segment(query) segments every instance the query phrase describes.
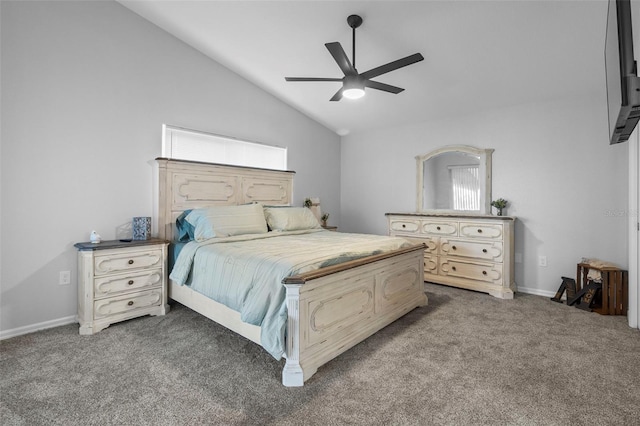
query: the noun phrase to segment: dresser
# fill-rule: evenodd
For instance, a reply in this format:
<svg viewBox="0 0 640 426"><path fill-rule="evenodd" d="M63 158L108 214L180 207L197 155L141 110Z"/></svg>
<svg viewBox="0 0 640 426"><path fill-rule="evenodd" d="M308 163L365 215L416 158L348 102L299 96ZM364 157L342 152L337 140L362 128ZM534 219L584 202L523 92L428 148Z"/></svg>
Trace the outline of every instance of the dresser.
<svg viewBox="0 0 640 426"><path fill-rule="evenodd" d="M514 280L514 217L481 215L471 216L460 216L444 214L433 215L420 213L387 213L389 235L403 237L412 241L424 243L426 247L424 254L424 280L430 282L484 292L499 298L512 299L516 288Z"/></svg>
<svg viewBox="0 0 640 426"><path fill-rule="evenodd" d="M81 335L93 334L117 322L145 315L164 315L169 309L167 302L167 241L159 239L152 239L141 241L105 241L95 244L87 242L74 244L78 251L78 321L80 325L79 331Z"/></svg>

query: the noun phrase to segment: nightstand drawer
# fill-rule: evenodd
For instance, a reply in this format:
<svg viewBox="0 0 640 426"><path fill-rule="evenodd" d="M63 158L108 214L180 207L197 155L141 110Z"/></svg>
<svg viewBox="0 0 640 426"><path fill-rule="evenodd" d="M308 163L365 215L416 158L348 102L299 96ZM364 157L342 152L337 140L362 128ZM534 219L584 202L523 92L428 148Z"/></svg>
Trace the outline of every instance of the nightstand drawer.
<svg viewBox="0 0 640 426"><path fill-rule="evenodd" d="M142 309L162 305L162 297L163 290L159 288L147 291L98 300L94 302L94 319L105 318Z"/></svg>
<svg viewBox="0 0 640 426"><path fill-rule="evenodd" d="M164 260L162 250L156 249L157 250L131 251L119 251L115 253L104 255L96 255L94 264L96 276L102 275L110 273L127 271L137 269L156 267L162 268Z"/></svg>
<svg viewBox="0 0 640 426"><path fill-rule="evenodd" d="M106 276L96 279L94 292L95 298L100 298L115 295L119 293L144 290L153 287L159 287L163 285L163 273L162 269L156 269L147 271L133 272L127 274L111 275Z"/></svg>

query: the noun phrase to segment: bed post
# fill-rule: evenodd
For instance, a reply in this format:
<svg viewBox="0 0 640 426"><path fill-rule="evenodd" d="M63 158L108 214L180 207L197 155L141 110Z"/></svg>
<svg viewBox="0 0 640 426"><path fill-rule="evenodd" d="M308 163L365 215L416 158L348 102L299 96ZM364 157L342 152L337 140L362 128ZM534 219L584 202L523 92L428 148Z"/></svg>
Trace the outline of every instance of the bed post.
<svg viewBox="0 0 640 426"><path fill-rule="evenodd" d="M159 185L158 189L159 193L158 224L158 237L167 240L173 240L171 218L171 199L168 194L171 189L171 183L167 180L169 179L168 164L168 160L163 158L156 158L158 165L158 173Z"/></svg>
<svg viewBox="0 0 640 426"><path fill-rule="evenodd" d="M300 290L301 284L285 284L286 290L286 303L288 312L286 346L286 363L283 369L282 376L282 382L284 386L293 387L304 386L304 373L300 364L300 313L299 308Z"/></svg>

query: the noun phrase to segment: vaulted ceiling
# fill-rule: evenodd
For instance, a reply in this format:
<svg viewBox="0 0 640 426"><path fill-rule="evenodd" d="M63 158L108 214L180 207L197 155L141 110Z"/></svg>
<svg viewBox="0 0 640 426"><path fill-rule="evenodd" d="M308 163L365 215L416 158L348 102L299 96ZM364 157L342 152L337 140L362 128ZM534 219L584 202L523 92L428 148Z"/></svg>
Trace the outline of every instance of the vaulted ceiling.
<svg viewBox="0 0 640 426"><path fill-rule="evenodd" d="M479 110L579 95L591 92L604 93L604 47L607 1L549 0L525 1L518 0L428 1L213 1L119 0L123 5L322 124L340 134L427 121L434 118L469 114ZM359 14L365 21L357 31L357 69L361 72L414 53L420 52L426 60L375 78L381 82L401 87L406 90L396 95L368 89L365 97L357 100L328 101L340 87L340 82L285 82L284 76L335 77L344 76L323 44L338 41L351 58L351 29L345 20L351 14Z"/></svg>

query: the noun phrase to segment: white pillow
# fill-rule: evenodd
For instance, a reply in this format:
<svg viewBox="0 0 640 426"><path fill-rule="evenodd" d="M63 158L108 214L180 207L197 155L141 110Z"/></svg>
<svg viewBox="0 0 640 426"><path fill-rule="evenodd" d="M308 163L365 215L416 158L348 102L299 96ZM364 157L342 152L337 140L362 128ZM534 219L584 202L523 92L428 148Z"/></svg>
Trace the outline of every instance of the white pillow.
<svg viewBox="0 0 640 426"><path fill-rule="evenodd" d="M314 214L307 207L265 207L264 212L267 222L272 231L289 231L311 229L316 229L321 227L320 224Z"/></svg>
<svg viewBox="0 0 640 426"><path fill-rule="evenodd" d="M202 209L194 209L187 216L185 220L194 226L194 239L199 242L216 237L223 237L236 235L265 233L268 231L263 210L262 204L248 204L246 205L219 206Z"/></svg>

